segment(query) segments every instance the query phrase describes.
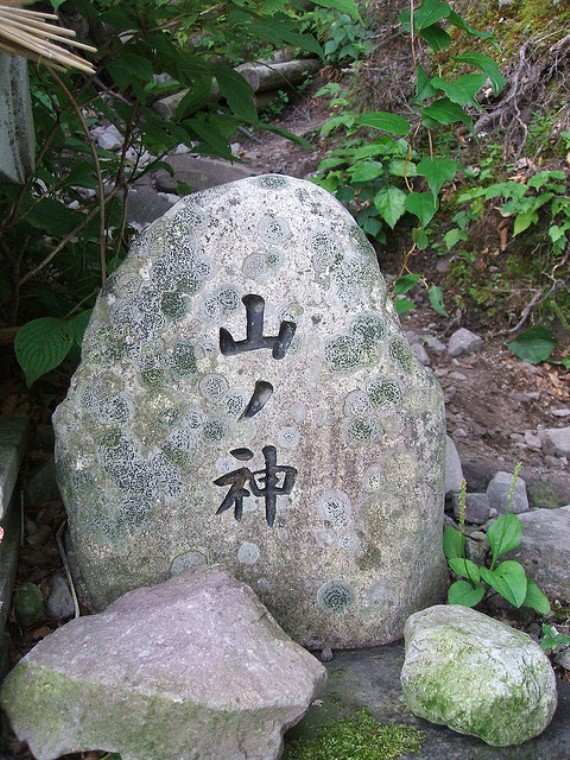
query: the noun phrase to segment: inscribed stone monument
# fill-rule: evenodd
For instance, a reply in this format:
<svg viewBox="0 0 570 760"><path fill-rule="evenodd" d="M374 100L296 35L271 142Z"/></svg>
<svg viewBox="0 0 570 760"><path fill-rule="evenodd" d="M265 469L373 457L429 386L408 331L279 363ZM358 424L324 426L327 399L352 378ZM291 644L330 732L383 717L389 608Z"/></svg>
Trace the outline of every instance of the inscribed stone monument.
<svg viewBox="0 0 570 760"><path fill-rule="evenodd" d="M85 336L83 358L68 395L55 416L59 481L69 515L70 536L78 570L95 606L101 608L129 589L157 582L201 564L220 564L252 587L288 633L306 646L350 647L389 642L401 636L407 616L441 599L447 578L441 545L445 447L442 393L432 372L416 360L401 332L372 248L348 212L329 193L306 181L270 175L235 182L185 198L142 234L99 298Z"/></svg>

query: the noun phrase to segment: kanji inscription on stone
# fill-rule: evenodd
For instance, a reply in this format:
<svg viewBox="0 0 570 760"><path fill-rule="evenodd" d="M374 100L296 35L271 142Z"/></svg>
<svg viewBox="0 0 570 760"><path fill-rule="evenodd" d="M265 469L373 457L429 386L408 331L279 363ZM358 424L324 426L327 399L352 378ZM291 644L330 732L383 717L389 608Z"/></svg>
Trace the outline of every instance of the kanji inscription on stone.
<svg viewBox="0 0 570 760"><path fill-rule="evenodd" d="M248 294L242 298L247 313L246 339L241 341L235 341L229 331L224 328L220 328L220 350L224 356L232 355L265 348L272 348L273 359L281 359L285 356L293 338L297 327L294 322L282 321L277 336L263 336L265 301L260 295Z"/></svg>
<svg viewBox="0 0 570 760"><path fill-rule="evenodd" d="M277 497L281 495L289 495L293 488L298 472L296 468L289 466L277 465L277 455L275 446L265 446L262 450L265 460L265 469L252 472L248 467L239 468L223 475L213 481L217 486L231 486L216 514L220 514L234 506L234 519L241 520L243 512L243 500L253 494L257 497L264 497L265 501L266 520L269 526L273 526L276 515ZM253 452L245 448L232 450L231 454L238 460L250 460L253 456ZM256 477L261 481L262 485L258 485ZM251 491L244 487L249 483ZM283 480L279 477L283 473Z"/></svg>

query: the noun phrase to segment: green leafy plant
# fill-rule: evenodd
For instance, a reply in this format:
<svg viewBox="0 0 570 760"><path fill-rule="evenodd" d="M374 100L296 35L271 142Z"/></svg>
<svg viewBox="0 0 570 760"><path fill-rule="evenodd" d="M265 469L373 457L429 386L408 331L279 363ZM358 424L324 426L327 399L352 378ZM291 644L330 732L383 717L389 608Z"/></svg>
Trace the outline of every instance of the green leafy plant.
<svg viewBox="0 0 570 760"><path fill-rule="evenodd" d="M514 494L514 489L521 467L520 462L515 469L506 505L506 512L497 518L487 529L487 539L491 553L489 567L480 566L465 556L465 536L464 529L466 494L466 486L464 481L460 494L460 511L459 530L450 526L445 527L443 541L444 553L453 574L459 578L451 584L448 593L448 603L472 607L481 602L491 588L516 608L527 605L541 614L547 614L551 608L547 598L534 581L527 579L525 570L520 563L512 560L498 561L501 557L514 549L520 544L522 532L521 522L517 516L509 511Z"/></svg>
<svg viewBox="0 0 570 760"><path fill-rule="evenodd" d="M543 624L541 628L542 630L542 636L540 640L540 645L543 650L548 651L556 651L569 645L570 645L570 636L559 632L554 626L547 624Z"/></svg>
<svg viewBox="0 0 570 760"><path fill-rule="evenodd" d="M333 65L344 64L359 60L367 54L373 47L373 34L360 17L349 13L343 13L339 15L326 8L317 8L303 15L303 22L322 43L326 62Z"/></svg>
<svg viewBox="0 0 570 760"><path fill-rule="evenodd" d="M24 324L16 336L15 351L29 385L76 350L97 292L125 256L132 231L125 215L129 188L145 174L161 168L171 171L162 157L182 143L195 152L233 160L229 143L231 136L241 124L273 130L306 145L304 141L259 121L250 84L223 59L227 47L234 51L239 40L265 51L267 47L288 44L322 56L323 50L313 36L297 31L298 2L249 4L234 0L221 4L192 0L174 4L156 0L119 4L114 0L77 0L75 7L91 31L89 40L97 45L96 74L64 72L42 65L31 67L32 108L38 148L36 171L23 185L0 185L0 321L9 327ZM119 131L122 144L117 152L100 147L92 129L111 125ZM158 114L151 105L161 96L186 89L170 119ZM317 4L346 13L357 13L353 0L317 0ZM209 49L206 39L214 39L215 46ZM56 10L61 1L51 0Z"/></svg>
<svg viewBox="0 0 570 760"><path fill-rule="evenodd" d="M410 104L414 112L412 117L377 111L358 114L346 108L334 114L321 128L321 137L327 138L333 133L343 133L341 143L320 163L315 181L333 193L351 210L361 227L378 242L385 243L387 232L406 219L415 225L412 234L413 244L404 261L403 272L407 269L408 258L415 248L424 249L430 245L429 225L438 209L442 188L455 180L461 164L450 155L437 155L434 149L433 132L455 125L473 129L473 121L469 111L481 108L477 98L482 88L490 81L493 93L498 94L505 83L497 65L489 56L478 52L463 53L452 58L461 71L467 69L469 73L460 73L453 78L443 76L439 58L452 46L451 29L475 38L487 38L492 35L472 28L448 3L438 0L423 0L419 7L402 13L399 18L404 31L408 33L416 70L416 93ZM439 315L446 316L442 291L429 289L430 302ZM418 48L421 44L427 48L435 65L435 73L430 73L419 61ZM414 306L408 299L396 299L396 305L402 312ZM338 97L330 106L338 108ZM407 287L407 279L399 287Z"/></svg>

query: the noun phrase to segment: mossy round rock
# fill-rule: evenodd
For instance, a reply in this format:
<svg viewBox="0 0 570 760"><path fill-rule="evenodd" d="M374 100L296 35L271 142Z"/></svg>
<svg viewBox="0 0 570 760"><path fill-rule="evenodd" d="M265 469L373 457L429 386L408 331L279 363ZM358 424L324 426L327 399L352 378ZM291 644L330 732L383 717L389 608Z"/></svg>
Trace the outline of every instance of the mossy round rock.
<svg viewBox="0 0 570 760"><path fill-rule="evenodd" d="M438 605L412 615L405 625L405 659L401 674L401 683L406 704L415 715L437 724L443 724L460 733L473 735L494 746L507 746L521 744L541 734L550 724L557 705L556 677L548 659L537 643L528 635L474 610L457 605Z"/></svg>
<svg viewBox="0 0 570 760"><path fill-rule="evenodd" d="M58 479L69 517L70 534L77 570L95 607L100 609L129 589L161 581L193 566L219 563L251 586L289 634L307 646L349 647L388 642L401 637L407 616L443 598L447 576L442 546L445 441L442 392L432 372L416 360L403 336L371 244L346 210L327 192L307 181L270 175L235 182L186 197L140 236L97 300L85 337L81 361L66 399L55 414Z"/></svg>

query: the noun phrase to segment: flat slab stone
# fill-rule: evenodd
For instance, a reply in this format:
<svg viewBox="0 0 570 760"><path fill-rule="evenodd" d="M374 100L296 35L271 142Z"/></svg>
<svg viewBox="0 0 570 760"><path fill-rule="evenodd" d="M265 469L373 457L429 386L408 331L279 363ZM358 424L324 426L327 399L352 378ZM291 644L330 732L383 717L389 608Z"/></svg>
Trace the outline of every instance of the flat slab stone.
<svg viewBox="0 0 570 760"><path fill-rule="evenodd" d="M557 678L558 706L550 726L538 737L516 747L493 747L474 737L460 734L444 726L437 726L413 715L405 704L400 682L400 674L404 661L404 643L399 642L385 646L349 652L335 652L333 660L324 664L330 676L318 695L318 701L310 707L303 719L286 734L286 743L298 738L314 736L318 726L366 708L382 723L395 722L409 724L421 730L425 741L419 753L410 756L409 760L559 760L567 759L570 743L570 684Z"/></svg>
<svg viewBox="0 0 570 760"><path fill-rule="evenodd" d="M154 224L137 241L97 303L83 343L82 360L67 398L54 415L58 477L68 516L76 563L91 599L99 609L132 587L158 582L193 566L219 563L251 586L288 633L307 646L361 646L398 639L410 613L443 599L448 578L442 545L445 438L442 393L433 372L416 361L402 333L373 249L350 215L330 194L308 181L270 175L243 180L187 197Z"/></svg>
<svg viewBox="0 0 570 760"><path fill-rule="evenodd" d="M326 674L323 666L282 631L248 586L234 580L227 572L200 568L160 585L130 592L99 614L74 620L41 641L8 675L0 692L0 701L19 739L27 741L37 760L52 760L68 753L95 749L120 753L122 760L175 760L195 758L206 760L275 760L281 753L283 732L301 718Z"/></svg>
<svg viewBox="0 0 570 760"><path fill-rule="evenodd" d="M33 123L32 110L28 79L27 60L23 57L0 52L0 182L21 184L33 173L35 160L35 132Z"/></svg>
<svg viewBox="0 0 570 760"><path fill-rule="evenodd" d="M27 417L20 416L2 415L0 419L0 521L6 514L11 500L21 464L25 453L29 436L30 421Z"/></svg>

